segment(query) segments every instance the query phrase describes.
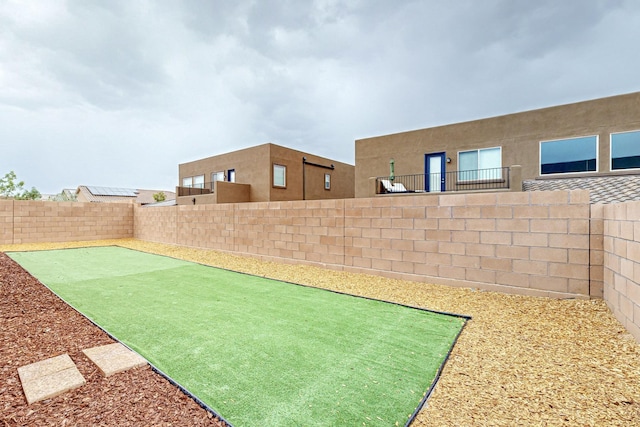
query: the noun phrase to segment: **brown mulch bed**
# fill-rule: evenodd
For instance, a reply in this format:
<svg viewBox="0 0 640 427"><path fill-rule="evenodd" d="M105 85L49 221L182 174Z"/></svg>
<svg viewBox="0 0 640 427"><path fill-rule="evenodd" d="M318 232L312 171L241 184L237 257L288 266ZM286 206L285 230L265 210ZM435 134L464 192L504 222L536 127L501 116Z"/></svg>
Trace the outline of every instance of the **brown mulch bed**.
<svg viewBox="0 0 640 427"><path fill-rule="evenodd" d="M300 265L277 264L220 252L187 248L128 239L83 243L0 246L0 251L49 249L113 244L257 275L442 311L471 315L432 394L412 426L640 426L640 346L613 316L603 300L558 300L510 295L396 280ZM7 425L63 425L64 420L71 425L216 425L203 410L149 368L137 369L105 379L94 370L80 350L112 341L103 333L51 294L20 269L6 267L6 258L0 256L0 310L1 366L0 387L2 418ZM87 385L50 400L27 406L17 377L17 367L65 352L70 354L87 380ZM89 335L79 332L81 323Z"/></svg>
<svg viewBox="0 0 640 427"><path fill-rule="evenodd" d="M208 412L148 366L131 370L105 378L80 350L114 342L109 336L58 298L5 254L0 252L0 370L1 426L62 426L66 425L135 426L145 425L162 426L225 426ZM27 405L17 371L18 367L59 355L68 353L86 380L86 384L79 388L50 399Z"/></svg>

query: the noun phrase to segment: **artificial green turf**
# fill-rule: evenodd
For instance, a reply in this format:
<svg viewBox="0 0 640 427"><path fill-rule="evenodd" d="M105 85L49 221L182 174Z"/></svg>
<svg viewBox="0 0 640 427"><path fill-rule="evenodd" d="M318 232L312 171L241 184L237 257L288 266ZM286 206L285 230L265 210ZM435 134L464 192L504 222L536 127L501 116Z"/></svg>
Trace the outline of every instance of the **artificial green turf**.
<svg viewBox="0 0 640 427"><path fill-rule="evenodd" d="M378 301L364 299L223 270L161 256L115 247L100 247L7 254L70 304L127 345L131 347L237 427L250 426L383 426L404 425L427 391L464 323L463 319Z"/></svg>

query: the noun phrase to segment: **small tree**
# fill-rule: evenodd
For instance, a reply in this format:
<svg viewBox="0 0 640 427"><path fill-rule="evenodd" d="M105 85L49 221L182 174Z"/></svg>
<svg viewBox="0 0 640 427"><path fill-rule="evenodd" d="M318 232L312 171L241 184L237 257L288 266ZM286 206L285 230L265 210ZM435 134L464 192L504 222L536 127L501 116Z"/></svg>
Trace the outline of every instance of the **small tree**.
<svg viewBox="0 0 640 427"><path fill-rule="evenodd" d="M14 171L9 171L4 177L0 179L0 198L12 198L22 200L36 200L41 198L41 193L34 187L29 190L24 190L24 181L17 181L17 177Z"/></svg>
<svg viewBox="0 0 640 427"><path fill-rule="evenodd" d="M161 202L166 200L166 196L164 192L161 192L154 194L153 197L156 202Z"/></svg>

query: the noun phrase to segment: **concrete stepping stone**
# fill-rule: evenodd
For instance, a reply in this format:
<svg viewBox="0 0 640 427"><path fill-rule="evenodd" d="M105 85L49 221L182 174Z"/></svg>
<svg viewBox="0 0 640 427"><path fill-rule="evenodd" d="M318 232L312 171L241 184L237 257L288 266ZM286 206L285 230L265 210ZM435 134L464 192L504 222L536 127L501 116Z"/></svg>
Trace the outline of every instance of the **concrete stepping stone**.
<svg viewBox="0 0 640 427"><path fill-rule="evenodd" d="M18 372L28 404L54 397L67 391L84 385L86 381L68 354L58 356L18 368Z"/></svg>
<svg viewBox="0 0 640 427"><path fill-rule="evenodd" d="M143 357L130 350L120 343L112 343L114 344L105 345L83 350L83 352L103 373L106 377L135 367L144 366L147 362Z"/></svg>

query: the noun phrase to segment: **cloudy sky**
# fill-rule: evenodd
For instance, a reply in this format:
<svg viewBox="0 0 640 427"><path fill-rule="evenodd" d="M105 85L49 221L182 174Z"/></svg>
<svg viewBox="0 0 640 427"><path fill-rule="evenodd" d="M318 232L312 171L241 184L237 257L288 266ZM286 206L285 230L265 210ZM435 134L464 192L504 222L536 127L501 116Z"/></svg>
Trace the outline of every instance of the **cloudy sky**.
<svg viewBox="0 0 640 427"><path fill-rule="evenodd" d="M636 0L230 0L0 0L0 177L12 169L30 187L47 194L84 185L171 190L177 183L177 164L269 142L354 164L354 139L481 118L636 91L640 91L640 2Z"/></svg>

